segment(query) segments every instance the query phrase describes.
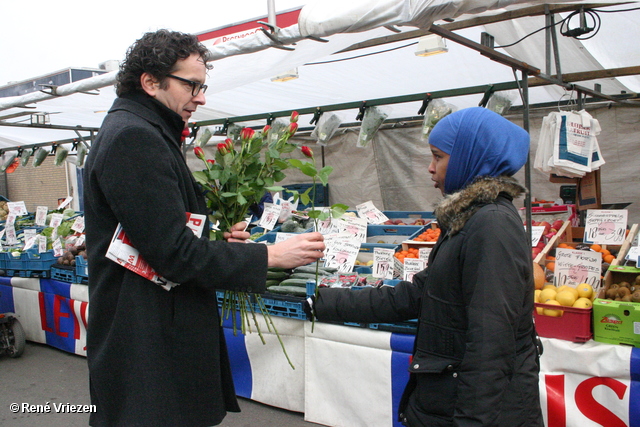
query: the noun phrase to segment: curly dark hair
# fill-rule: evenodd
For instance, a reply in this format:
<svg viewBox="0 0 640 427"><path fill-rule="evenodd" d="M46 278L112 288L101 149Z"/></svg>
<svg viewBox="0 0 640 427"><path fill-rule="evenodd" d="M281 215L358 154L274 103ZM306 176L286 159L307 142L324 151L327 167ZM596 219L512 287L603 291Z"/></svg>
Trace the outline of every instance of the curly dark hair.
<svg viewBox="0 0 640 427"><path fill-rule="evenodd" d="M128 49L125 60L120 65L120 69L116 77L116 92L117 96L129 93L143 91L140 81L140 76L146 72L158 79L161 85L165 85L166 76L174 71L177 60L187 58L194 53L198 53L209 69L213 68L207 63L208 49L198 41L195 35L161 29L157 31L146 33L132 45Z"/></svg>

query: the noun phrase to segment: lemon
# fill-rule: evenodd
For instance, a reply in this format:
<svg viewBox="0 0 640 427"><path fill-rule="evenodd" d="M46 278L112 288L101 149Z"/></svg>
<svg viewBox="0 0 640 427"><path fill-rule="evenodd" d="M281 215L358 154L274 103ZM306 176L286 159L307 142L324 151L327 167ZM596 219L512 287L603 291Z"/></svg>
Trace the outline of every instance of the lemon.
<svg viewBox="0 0 640 427"><path fill-rule="evenodd" d="M591 308L593 304L592 303L591 299L584 297L582 297L577 299L575 303L574 302L573 307L578 308Z"/></svg>
<svg viewBox="0 0 640 427"><path fill-rule="evenodd" d="M543 314L547 316L554 317L562 317L564 311L560 310L559 310L544 308L543 310ZM549 304L561 306L559 302L555 300L549 300L544 304Z"/></svg>
<svg viewBox="0 0 640 427"><path fill-rule="evenodd" d="M556 288L554 284L552 283L546 283L543 287L542 289L545 290L543 289L548 289L548 288L556 290Z"/></svg>
<svg viewBox="0 0 640 427"><path fill-rule="evenodd" d="M556 300L560 305L570 307L575 303L577 299L573 292L569 291L571 290L566 289L556 293Z"/></svg>
<svg viewBox="0 0 640 427"><path fill-rule="evenodd" d="M579 297L590 298L591 298L593 291L593 290L592 286L586 283L582 283L578 285L576 289L577 289Z"/></svg>
<svg viewBox="0 0 640 427"><path fill-rule="evenodd" d="M534 296L534 302L539 302L539 296L541 292L541 290L537 289L536 291L535 289Z"/></svg>
<svg viewBox="0 0 640 427"><path fill-rule="evenodd" d="M542 289L539 295L538 302L542 303L546 303L549 300L555 300L557 292L555 288L554 286L554 288L550 288Z"/></svg>
<svg viewBox="0 0 640 427"><path fill-rule="evenodd" d="M563 285L563 286L558 287L557 292L568 291L572 293L574 295L575 299L578 299L580 297L578 292L576 288L567 285Z"/></svg>

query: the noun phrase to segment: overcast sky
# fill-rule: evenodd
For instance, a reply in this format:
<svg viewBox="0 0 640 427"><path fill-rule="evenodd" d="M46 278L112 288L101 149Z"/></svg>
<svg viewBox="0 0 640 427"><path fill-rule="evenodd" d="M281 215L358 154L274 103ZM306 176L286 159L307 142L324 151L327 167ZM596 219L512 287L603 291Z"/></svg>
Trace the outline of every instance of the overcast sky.
<svg viewBox="0 0 640 427"><path fill-rule="evenodd" d="M122 60L128 47L145 32L163 28L190 33L197 33L254 18L267 16L268 0L180 0L151 2L134 0L109 0L105 1L83 0L68 0L48 1L40 0L22 1L0 0L2 19L0 26L0 87L10 82L25 80L69 67L97 68L100 63L109 60ZM287 10L305 4L304 0L274 0L277 11Z"/></svg>

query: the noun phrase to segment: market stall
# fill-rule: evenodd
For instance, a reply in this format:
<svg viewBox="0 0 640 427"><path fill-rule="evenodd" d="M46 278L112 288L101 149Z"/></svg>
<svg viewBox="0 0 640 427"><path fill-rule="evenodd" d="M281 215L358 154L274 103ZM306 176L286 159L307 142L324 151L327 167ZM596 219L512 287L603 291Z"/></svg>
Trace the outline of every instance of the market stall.
<svg viewBox="0 0 640 427"><path fill-rule="evenodd" d="M275 335L265 332L266 344L262 344L257 333L234 335L230 320L224 324L228 343L237 395L270 405L304 413L306 421L333 426L396 426L397 405L408 377L407 369L413 344L413 335L357 327L316 322L312 333L311 322L272 316L295 370L290 367ZM594 342L574 343L564 340L543 338L544 353L541 359L540 389L542 406L547 426L640 426L640 384L640 348ZM0 309L16 311L30 341L46 344L76 354L85 355L86 319L89 307L85 285L64 283L49 279L1 277L0 282Z"/></svg>

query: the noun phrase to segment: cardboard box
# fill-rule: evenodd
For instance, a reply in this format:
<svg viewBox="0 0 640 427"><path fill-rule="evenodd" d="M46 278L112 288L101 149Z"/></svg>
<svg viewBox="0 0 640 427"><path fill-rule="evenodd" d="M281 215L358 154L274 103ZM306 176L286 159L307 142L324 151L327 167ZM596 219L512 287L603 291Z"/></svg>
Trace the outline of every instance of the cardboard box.
<svg viewBox="0 0 640 427"><path fill-rule="evenodd" d="M596 299L593 306L593 318L594 340L605 343L629 345L636 347L640 347L640 303L630 303L610 300Z"/></svg>

